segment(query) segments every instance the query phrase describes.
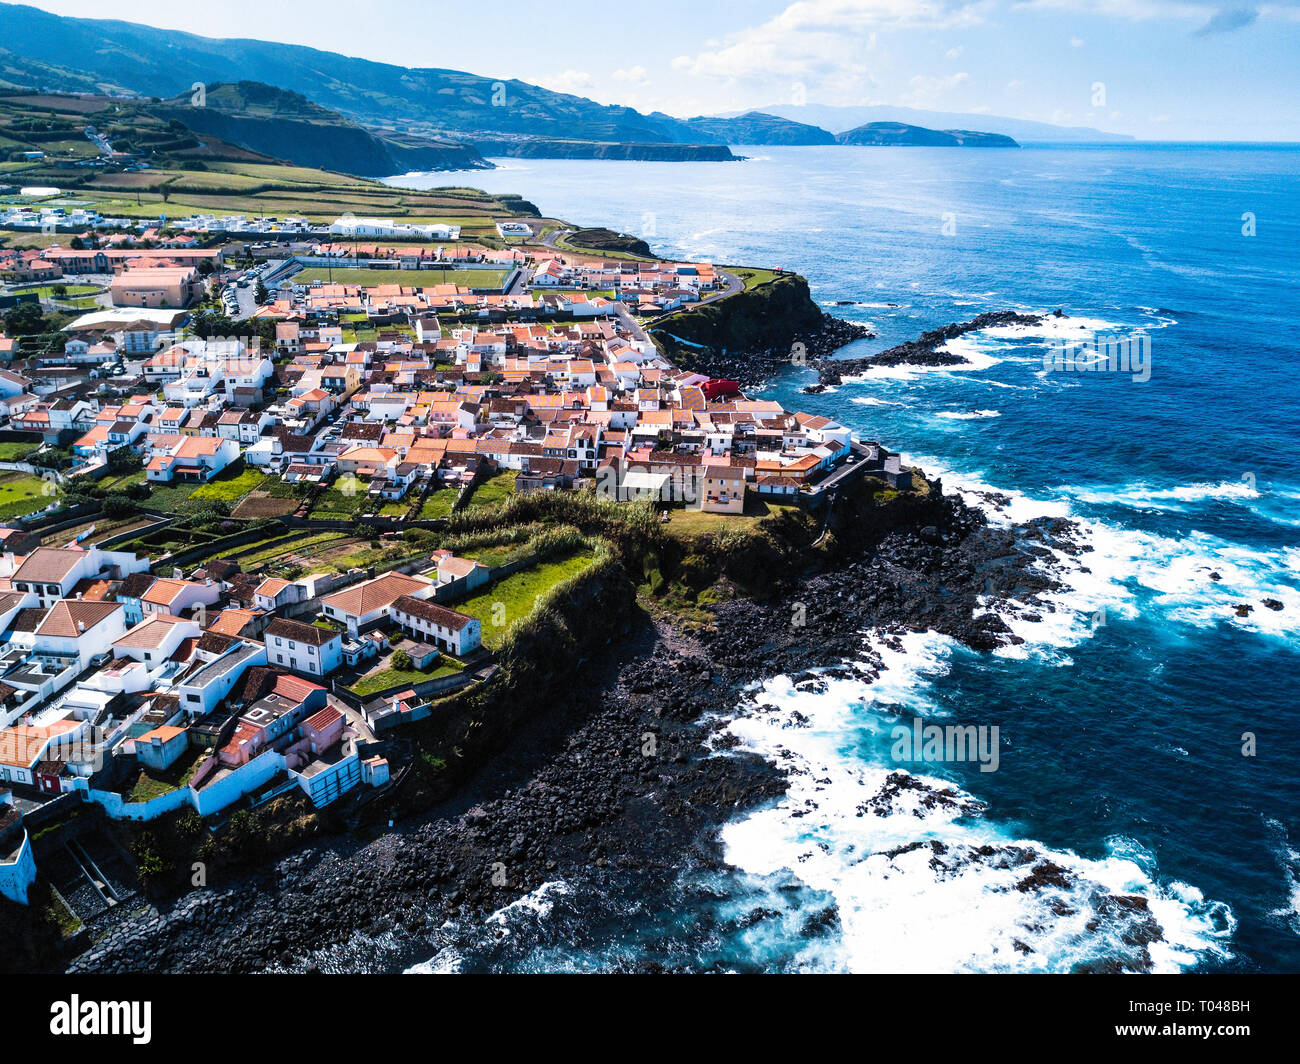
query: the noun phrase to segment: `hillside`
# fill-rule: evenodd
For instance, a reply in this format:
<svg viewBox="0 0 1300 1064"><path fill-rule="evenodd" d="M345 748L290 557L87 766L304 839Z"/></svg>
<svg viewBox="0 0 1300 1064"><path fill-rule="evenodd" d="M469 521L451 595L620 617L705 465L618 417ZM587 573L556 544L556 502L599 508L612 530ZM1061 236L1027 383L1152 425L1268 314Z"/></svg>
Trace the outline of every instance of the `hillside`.
<svg viewBox="0 0 1300 1064"><path fill-rule="evenodd" d="M735 117L727 118L702 116L686 120L687 125L702 136L719 139L728 144L773 145L829 145L837 143L834 135L822 128L759 112L754 111Z"/></svg>
<svg viewBox="0 0 1300 1064"><path fill-rule="evenodd" d="M301 46L244 39L221 40L118 21L65 18L22 5L0 4L0 37L12 51L9 81L37 88L50 87L51 69L75 70L91 81L109 81L145 95L169 97L188 92L194 83L260 82L299 92L312 101L363 122L404 122L413 133L496 133L571 140L648 144L689 142L696 135L687 124L667 116L646 116L629 107L607 106L514 80L504 81L455 70L415 69L354 58Z"/></svg>
<svg viewBox="0 0 1300 1064"><path fill-rule="evenodd" d="M1069 127L997 115L936 111L885 105L857 106L813 104L796 105L775 104L761 109L767 113L804 123L811 123L836 133L842 132L873 122L898 122L933 129L953 129L974 127L1012 137L1019 142L1104 143L1132 141L1132 136L1105 132L1089 127Z"/></svg>
<svg viewBox="0 0 1300 1064"><path fill-rule="evenodd" d="M372 180L320 168L293 165L207 133L196 133L174 115L181 110L174 102L129 101L110 97L0 92L0 183L12 189L25 185L51 186L69 193L59 205L92 207L107 216L149 218L201 213L307 217L316 222L329 222L344 213L461 225L464 240L496 242L495 221L523 214L536 216L536 207L517 197L495 197L460 187L414 190L391 187ZM3 234L10 247L49 239L38 232ZM107 139L112 155L88 135L88 129ZM303 112L305 126L320 115ZM38 160L25 157L35 151L43 154Z"/></svg>
<svg viewBox="0 0 1300 1064"><path fill-rule="evenodd" d="M197 134L210 135L301 166L331 168L358 175L379 177L416 170L474 169L491 167L473 147L448 141L379 135L297 93L254 82L207 85L203 107L192 106L190 93L147 109L164 120L178 122Z"/></svg>
<svg viewBox="0 0 1300 1064"><path fill-rule="evenodd" d="M935 130L903 123L883 122L872 122L840 134L836 137L837 143L849 145L892 146L983 147L1019 147L1016 141L1009 137L999 134L962 130Z"/></svg>

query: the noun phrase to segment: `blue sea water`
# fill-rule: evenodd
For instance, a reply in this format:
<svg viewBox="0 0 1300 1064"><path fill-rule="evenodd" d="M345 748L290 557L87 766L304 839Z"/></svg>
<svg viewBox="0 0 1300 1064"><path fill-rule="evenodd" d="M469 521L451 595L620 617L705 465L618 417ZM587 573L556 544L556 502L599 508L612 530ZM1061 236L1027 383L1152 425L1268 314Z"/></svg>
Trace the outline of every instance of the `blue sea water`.
<svg viewBox="0 0 1300 1064"><path fill-rule="evenodd" d="M1120 147L1027 147L1019 151L857 148L753 148L744 163L692 164L501 160L501 169L469 175L408 175L393 182L424 187L458 182L523 194L551 216L643 234L660 255L797 270L826 309L876 330L844 353L867 354L985 310L1064 311L1069 317L1038 330L990 330L951 343L972 366L874 371L819 396L799 393L813 375L794 366L763 392L789 407L829 415L906 456L1003 522L1049 513L1077 519L1091 550L1067 565L1067 587L1038 621L1012 622L1025 644L994 655L976 654L934 635L909 635L901 652L864 633L864 654L881 653L888 667L879 680L833 678L821 693L793 689L788 678L757 675L752 699L717 709L720 725L791 772L790 796L725 828L726 874L684 867L668 898L644 898L610 872L583 883L554 883L503 914L481 935L463 934L429 965L464 970L593 970L653 960L702 970L1063 971L1125 950L1092 921L1105 894L1141 894L1163 932L1150 951L1156 969L1300 971L1300 385L1296 339L1300 308L1300 150L1291 147L1135 145ZM887 817L859 817L857 807L893 769L889 732L898 716L1000 727L999 770L957 763L907 765L911 772L956 787L983 807L962 817L898 807ZM884 852L931 839L953 848L1020 843L1069 870L1071 882L1053 897L1014 890L1014 875L978 864L936 868L928 848L890 857ZM1047 371L1043 355L1062 340L1149 336L1150 376ZM820 932L807 921L833 905L839 924Z"/></svg>

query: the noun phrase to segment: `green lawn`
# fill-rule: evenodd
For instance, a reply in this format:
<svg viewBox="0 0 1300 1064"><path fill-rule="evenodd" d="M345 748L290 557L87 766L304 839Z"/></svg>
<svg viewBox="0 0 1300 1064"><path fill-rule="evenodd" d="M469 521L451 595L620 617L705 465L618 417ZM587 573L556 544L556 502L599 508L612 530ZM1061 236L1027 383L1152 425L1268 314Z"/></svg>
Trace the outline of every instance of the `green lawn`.
<svg viewBox="0 0 1300 1064"><path fill-rule="evenodd" d="M41 445L37 443L11 442L2 442L0 446L0 461L22 461L26 456L35 452Z"/></svg>
<svg viewBox="0 0 1300 1064"><path fill-rule="evenodd" d="M63 299L63 296L55 296L54 289L61 286L55 284L48 284L35 287L15 289L15 294L35 294L44 299L56 298ZM65 286L67 298L95 294L101 290L95 286L80 284L70 284Z"/></svg>
<svg viewBox="0 0 1300 1064"><path fill-rule="evenodd" d="M413 685L427 681L453 675L461 671L464 667L462 663L441 653L433 668L426 671L386 669L367 675L349 688L356 695L363 697L400 685Z"/></svg>
<svg viewBox="0 0 1300 1064"><path fill-rule="evenodd" d="M317 497L312 507L310 516L328 519L333 518L350 519L362 509L367 500L367 496L363 487L351 495L346 494L337 487L333 486L322 491Z"/></svg>
<svg viewBox="0 0 1300 1064"><path fill-rule="evenodd" d="M223 500L233 504L260 486L265 479L265 474L254 468L246 467L241 459L225 469L209 482L200 486L192 492L190 498L201 499Z"/></svg>
<svg viewBox="0 0 1300 1064"><path fill-rule="evenodd" d="M457 611L479 619L481 623L483 645L493 649L499 646L513 623L531 614L538 600L558 584L583 571L592 563L594 556L591 551L582 551L567 558L546 563L520 571L486 588L467 599L449 604Z"/></svg>
<svg viewBox="0 0 1300 1064"><path fill-rule="evenodd" d="M307 266L292 278L295 283L306 284L316 280L327 283L346 284L369 286L388 285L422 288L451 282L469 288L499 288L507 274L502 270L456 269L429 269L415 270L339 267Z"/></svg>
<svg viewBox="0 0 1300 1064"><path fill-rule="evenodd" d="M187 786L202 760L204 751L196 747L189 747L165 772L156 772L152 769L142 768L131 788L125 795L127 802L144 802Z"/></svg>
<svg viewBox="0 0 1300 1064"><path fill-rule="evenodd" d="M417 516L418 520L435 520L449 516L457 496L457 492L450 488L439 488L431 491L424 501Z"/></svg>
<svg viewBox="0 0 1300 1064"><path fill-rule="evenodd" d="M103 490L108 491L122 490L133 484L142 484L146 482L148 476L143 468L132 472L117 474L110 473L96 481L96 485Z"/></svg>
<svg viewBox="0 0 1300 1064"><path fill-rule="evenodd" d="M800 511L794 504L779 504L760 499L750 493L746 498L744 512L740 514L718 514L696 509L669 509L669 521L664 530L672 535L693 536L702 533L717 532L730 528L745 528L785 511Z"/></svg>
<svg viewBox="0 0 1300 1064"><path fill-rule="evenodd" d="M53 483L31 475L18 472L0 475L0 520L9 520L27 515L45 508L57 499L57 490L48 493L47 489L54 487Z"/></svg>
<svg viewBox="0 0 1300 1064"><path fill-rule="evenodd" d="M494 506L504 501L513 491L517 470L505 470L497 473L476 485L465 508L472 509Z"/></svg>

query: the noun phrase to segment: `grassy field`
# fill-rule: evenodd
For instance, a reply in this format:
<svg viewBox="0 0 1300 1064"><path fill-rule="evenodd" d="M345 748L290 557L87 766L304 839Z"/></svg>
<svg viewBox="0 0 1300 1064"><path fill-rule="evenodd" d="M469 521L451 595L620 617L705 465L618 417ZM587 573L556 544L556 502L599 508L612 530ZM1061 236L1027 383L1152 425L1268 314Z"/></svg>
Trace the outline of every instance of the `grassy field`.
<svg viewBox="0 0 1300 1064"><path fill-rule="evenodd" d="M498 473L476 485L465 507L467 509L483 508L498 505L512 494L517 471L507 470Z"/></svg>
<svg viewBox="0 0 1300 1064"><path fill-rule="evenodd" d="M57 284L47 284L34 287L14 288L14 294L35 294L44 299L83 296L97 293L102 290L96 286L80 284L70 284L61 286ZM59 286L67 289L63 296L56 296L55 291Z"/></svg>
<svg viewBox="0 0 1300 1064"><path fill-rule="evenodd" d="M0 447L0 461L22 461L27 455L36 451L41 445L37 443L11 442L1 442Z"/></svg>
<svg viewBox="0 0 1300 1064"><path fill-rule="evenodd" d="M412 685L457 674L465 668L462 663L441 653L433 667L426 671L385 669L374 672L362 678L349 688L356 695L366 697L380 691L401 685Z"/></svg>
<svg viewBox="0 0 1300 1064"><path fill-rule="evenodd" d="M130 788L124 791L127 802L144 802L187 786L203 757L203 750L196 747L189 747L176 762L163 772L159 772L146 768L142 768Z"/></svg>
<svg viewBox="0 0 1300 1064"><path fill-rule="evenodd" d="M564 559L548 562L516 573L459 602L451 603L451 608L480 620L483 644L492 649L499 647L512 624L531 614L539 598L563 581L581 572L591 564L594 556L587 550Z"/></svg>
<svg viewBox="0 0 1300 1064"><path fill-rule="evenodd" d="M744 514L718 514L692 509L673 509L669 511L670 522L664 527L670 535L693 536L710 532L716 532L729 528L745 528L784 511L799 511L797 506L766 502L749 494L746 499Z"/></svg>
<svg viewBox="0 0 1300 1064"><path fill-rule="evenodd" d="M264 473L257 469L246 467L241 459L225 469L209 482L200 486L192 492L191 498L202 500L220 500L233 504L260 486L266 478Z"/></svg>
<svg viewBox="0 0 1300 1064"><path fill-rule="evenodd" d="M132 472L118 474L108 473L94 483L101 489L107 491L120 491L133 484L142 484L146 482L148 476L143 468Z"/></svg>
<svg viewBox="0 0 1300 1064"><path fill-rule="evenodd" d="M222 557L231 557L237 560L244 571L252 572L279 559L295 554L310 556L328 547L350 538L344 532L323 532L313 535L295 535L287 538L279 534L268 540L223 552Z"/></svg>
<svg viewBox="0 0 1300 1064"><path fill-rule="evenodd" d="M353 495L346 494L335 485L322 491L317 497L310 512L311 517L326 519L335 518L349 520L362 509L368 499L364 490L359 490Z"/></svg>
<svg viewBox="0 0 1300 1064"><path fill-rule="evenodd" d="M40 478L25 473L8 473L0 476L0 520L9 520L27 515L43 509L56 500L57 493L47 493L47 487L53 486Z"/></svg>
<svg viewBox="0 0 1300 1064"><path fill-rule="evenodd" d="M422 520L434 520L449 517L457 495L457 490L447 487L432 490L421 505L417 519Z"/></svg>
<svg viewBox="0 0 1300 1064"><path fill-rule="evenodd" d="M423 288L448 283L452 283L471 288L500 288L507 273L501 270L457 269L432 269L414 270L366 268L308 266L292 277L296 283L303 284L317 280L328 283L369 286L388 285L401 285L405 287Z"/></svg>

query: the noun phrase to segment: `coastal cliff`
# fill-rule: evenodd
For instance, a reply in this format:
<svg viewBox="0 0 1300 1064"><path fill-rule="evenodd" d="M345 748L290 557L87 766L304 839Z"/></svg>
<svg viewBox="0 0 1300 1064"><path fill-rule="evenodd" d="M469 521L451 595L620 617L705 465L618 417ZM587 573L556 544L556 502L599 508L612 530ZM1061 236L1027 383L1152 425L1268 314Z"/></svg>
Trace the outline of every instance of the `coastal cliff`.
<svg viewBox="0 0 1300 1064"><path fill-rule="evenodd" d="M474 146L485 156L558 159L595 159L629 161L670 161L711 162L734 161L738 159L726 145L659 143L627 143L549 139L499 139L476 137Z"/></svg>
<svg viewBox="0 0 1300 1064"><path fill-rule="evenodd" d="M868 338L871 334L867 328L826 315L811 297L806 279L796 274L782 274L720 300L680 311L656 322L649 332L666 356L685 368L754 385L799 358L814 361L857 339Z"/></svg>

